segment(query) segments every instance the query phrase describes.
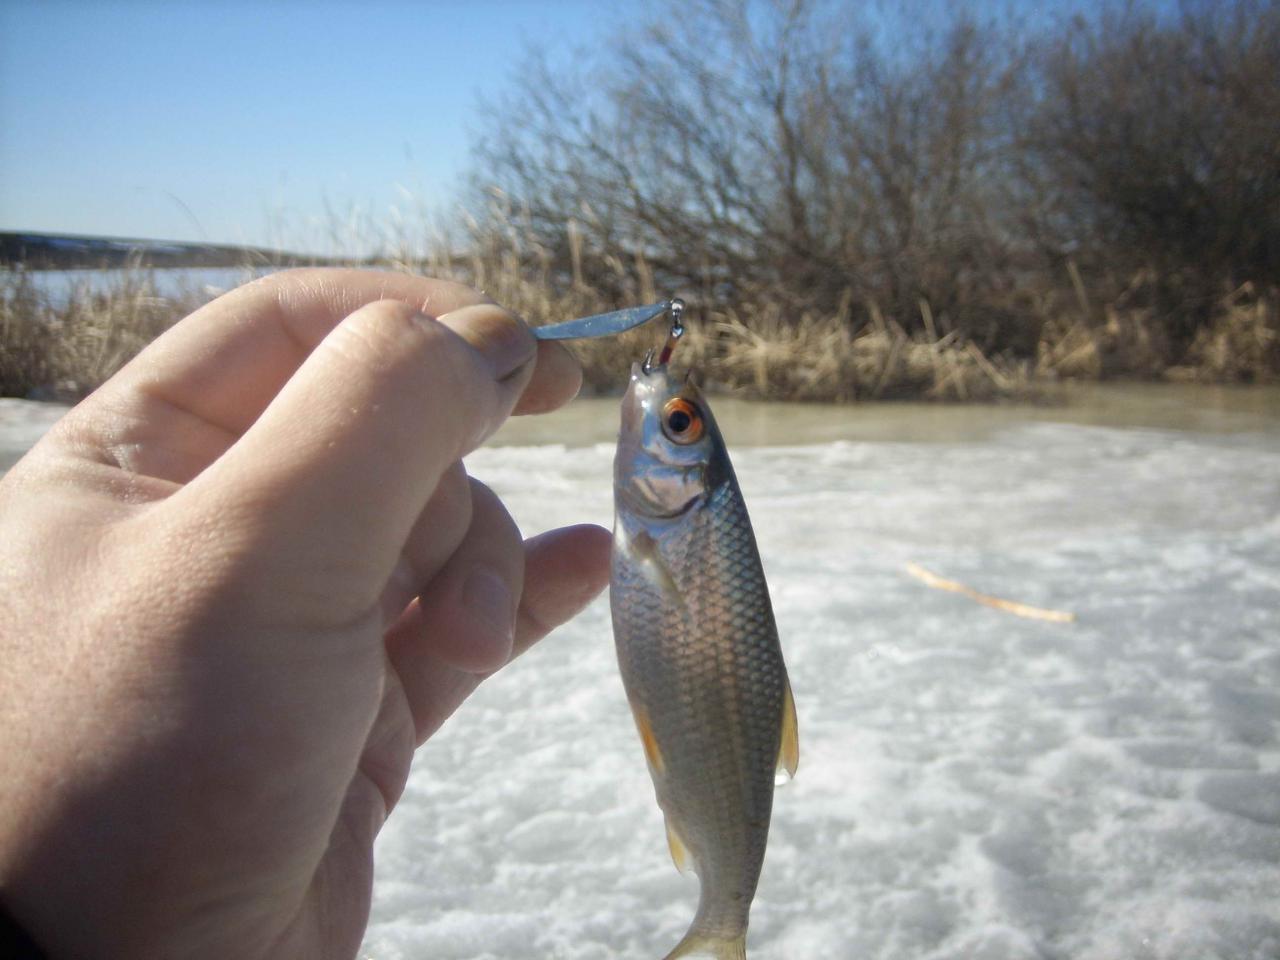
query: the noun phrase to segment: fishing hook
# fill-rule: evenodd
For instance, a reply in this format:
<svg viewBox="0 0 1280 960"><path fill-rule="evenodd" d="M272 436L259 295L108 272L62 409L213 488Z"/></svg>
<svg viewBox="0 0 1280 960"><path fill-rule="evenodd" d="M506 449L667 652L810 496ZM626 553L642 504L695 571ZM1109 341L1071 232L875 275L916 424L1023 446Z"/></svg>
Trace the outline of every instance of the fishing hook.
<svg viewBox="0 0 1280 960"><path fill-rule="evenodd" d="M683 300L674 297L670 302L668 309L672 319L671 327L665 344L657 360L657 366L663 366L668 363L678 341L684 335L683 315L685 307ZM650 349L641 368L646 374L652 371L654 350Z"/></svg>

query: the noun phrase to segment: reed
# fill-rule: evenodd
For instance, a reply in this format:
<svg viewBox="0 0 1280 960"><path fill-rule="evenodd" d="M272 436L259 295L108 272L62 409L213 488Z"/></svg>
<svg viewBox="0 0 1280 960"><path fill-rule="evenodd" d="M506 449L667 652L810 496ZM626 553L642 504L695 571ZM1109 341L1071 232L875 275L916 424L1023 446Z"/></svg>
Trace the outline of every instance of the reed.
<svg viewBox="0 0 1280 960"><path fill-rule="evenodd" d="M1185 351L1178 351L1169 334L1170 325L1151 291L1158 282L1147 270L1134 275L1124 290L1094 316L1088 302L1083 300L1076 308L1055 311L1051 306L1044 311L1034 370L1038 379L1121 379L1213 383L1271 383L1280 381L1280 291L1248 283L1225 291L1211 307L1209 322L1199 330Z"/></svg>
<svg viewBox="0 0 1280 960"><path fill-rule="evenodd" d="M92 391L163 331L208 298L195 290L179 296L159 294L154 273L138 261L123 270L113 272L110 284L98 287L85 279L76 283L65 295L52 293L25 270L6 270L0 278L0 395L72 399Z"/></svg>
<svg viewBox="0 0 1280 960"><path fill-rule="evenodd" d="M1026 323L1040 332L1032 354L984 350L957 328L940 333L929 301L919 298L913 317L887 316L875 302L858 303L848 290L832 314L798 304L782 287L743 286L732 299L705 291L689 293L688 332L677 355L681 364L696 368L708 389L757 399L835 402L894 400L986 402L1037 397L1047 382L1064 379L1134 378L1208 382L1265 382L1280 379L1280 295L1248 283L1223 295L1214 316L1184 355L1172 353L1158 309L1146 294L1152 279L1138 274L1112 301L1096 305L1078 282L1061 292L1049 288L1027 308ZM75 398L93 390L157 335L217 292L192 288L162 295L155 271L137 261L106 284L81 282L64 295L54 295L30 273L16 268L0 273L0 395ZM549 254L511 217L501 231L473 229L460 254L440 240L417 253L407 244L381 258L382 267L458 280L481 289L535 325L661 299L667 292L642 253L585 248L580 242L571 250L573 269L561 275ZM629 367L662 337L652 326L614 338L575 343L587 394L615 393L624 385Z"/></svg>

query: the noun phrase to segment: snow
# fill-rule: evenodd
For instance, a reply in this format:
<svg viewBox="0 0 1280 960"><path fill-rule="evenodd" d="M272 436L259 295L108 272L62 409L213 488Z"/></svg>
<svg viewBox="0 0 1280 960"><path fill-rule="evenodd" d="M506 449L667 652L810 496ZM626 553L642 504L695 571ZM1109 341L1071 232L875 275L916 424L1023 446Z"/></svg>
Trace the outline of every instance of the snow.
<svg viewBox="0 0 1280 960"><path fill-rule="evenodd" d="M802 759L798 779L778 791L768 857L752 916L749 956L879 960L1276 960L1280 955L1280 438L1277 432L1209 433L1031 422L965 443L847 442L735 449L734 459L757 529L799 707ZM407 796L379 840L374 912L363 953L373 958L659 957L676 944L696 906L696 882L675 873L614 663L607 603L602 600L480 691L419 754ZM579 519L610 523L610 444L486 448L467 464L502 495L527 533ZM1075 624L1022 619L925 586L903 570L912 561L985 592L1076 614Z"/></svg>
<svg viewBox="0 0 1280 960"><path fill-rule="evenodd" d="M964 441L899 442L857 439L792 446L740 446L732 450L770 581L799 713L802 758L798 778L777 793L771 839L748 941L750 957L853 960L1277 960L1280 941L1280 422L1264 416L1235 431L1130 427L1002 416L1000 427ZM683 934L696 904L697 880L676 874L614 662L607 601L601 600L479 691L419 753L405 796L378 841L373 914L361 955L375 960L659 957ZM498 446L476 452L467 467L502 495L526 533L585 519L610 524L612 445L590 436L583 445ZM1023 619L926 586L904 570L911 561L982 592L1076 614L1074 624Z"/></svg>
<svg viewBox="0 0 1280 960"><path fill-rule="evenodd" d="M39 403L12 398L0 398L0 476L10 467L69 409L59 404Z"/></svg>

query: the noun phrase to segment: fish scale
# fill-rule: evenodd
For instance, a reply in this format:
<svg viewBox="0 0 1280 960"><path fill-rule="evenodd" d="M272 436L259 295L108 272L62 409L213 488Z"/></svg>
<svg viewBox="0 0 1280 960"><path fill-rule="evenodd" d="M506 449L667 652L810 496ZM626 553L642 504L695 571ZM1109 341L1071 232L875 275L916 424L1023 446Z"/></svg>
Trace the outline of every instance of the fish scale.
<svg viewBox="0 0 1280 960"><path fill-rule="evenodd" d="M744 957L749 912L764 858L777 767L782 763L793 773L796 757L794 711L763 571L746 508L719 431L704 398L692 384L674 382L664 366L635 368L626 399L615 467L616 518L611 597L618 661L679 867L684 848L701 883L699 906L688 934L668 957L699 953L728 958ZM693 413L699 431L672 439L671 430L689 418L661 422L672 402Z"/></svg>

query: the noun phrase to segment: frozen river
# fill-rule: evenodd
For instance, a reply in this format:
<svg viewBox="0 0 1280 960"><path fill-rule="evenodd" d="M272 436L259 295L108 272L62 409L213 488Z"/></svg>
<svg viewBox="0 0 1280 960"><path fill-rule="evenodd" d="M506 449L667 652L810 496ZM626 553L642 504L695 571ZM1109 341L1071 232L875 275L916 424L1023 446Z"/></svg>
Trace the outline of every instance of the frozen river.
<svg viewBox="0 0 1280 960"><path fill-rule="evenodd" d="M812 408L718 405L761 545L799 710L802 758L798 779L780 791L748 944L754 960L1277 960L1280 938L1280 393L1263 391L1092 390L1071 408ZM675 873L615 664L604 599L479 691L420 753L403 801L380 838L373 918L361 955L379 959L660 957L680 939L696 904L697 882ZM609 524L614 401L586 401L541 424L520 424L467 464L505 498L526 534L580 519ZM1023 619L926 586L905 571L913 562L986 593L1076 614L1073 624ZM0 401L0 444L12 445L30 406Z"/></svg>

